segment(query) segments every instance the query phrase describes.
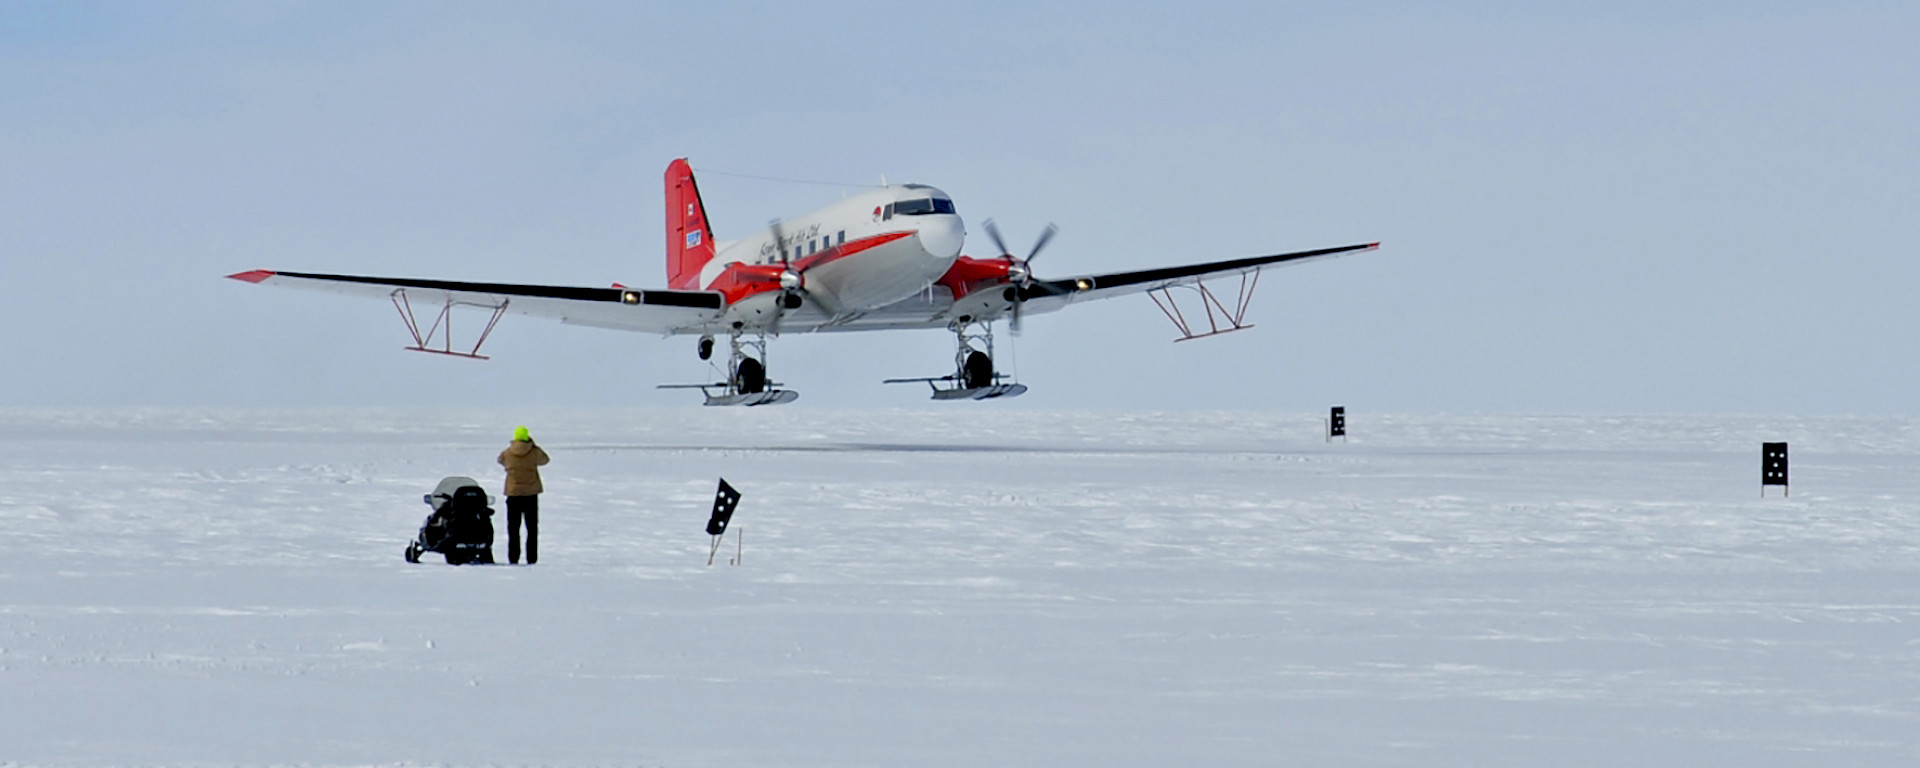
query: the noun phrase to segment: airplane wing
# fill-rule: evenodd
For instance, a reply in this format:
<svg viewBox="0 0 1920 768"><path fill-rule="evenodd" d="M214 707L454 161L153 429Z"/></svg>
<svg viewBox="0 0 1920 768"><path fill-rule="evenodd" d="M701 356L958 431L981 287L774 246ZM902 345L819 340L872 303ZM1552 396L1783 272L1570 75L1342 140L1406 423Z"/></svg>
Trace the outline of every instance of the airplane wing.
<svg viewBox="0 0 1920 768"><path fill-rule="evenodd" d="M723 312L724 300L719 292L629 289L620 287L596 288L468 282L255 270L228 276L249 283L275 285L389 299L402 306L430 309L446 306L467 306L555 319L569 324L665 334L688 333L715 322Z"/></svg>
<svg viewBox="0 0 1920 768"><path fill-rule="evenodd" d="M1055 311L1076 302L1158 290L1179 285L1190 285L1214 278L1249 273L1271 266L1299 264L1354 253L1376 250L1380 244L1372 243L1135 271L1077 276L1060 279L1036 280L1021 291L1026 313Z"/></svg>
<svg viewBox="0 0 1920 768"><path fill-rule="evenodd" d="M986 260L1003 275L967 282L965 299L956 299L947 290L927 291L884 308L842 317L812 316L803 311L787 324L789 332L840 332L899 329L946 328L962 317L991 321L1012 316L1017 295L1021 314L1051 313L1078 302L1199 284L1217 278L1251 275L1272 266L1296 264L1378 249L1379 242L1135 271L1085 275L1049 280L1037 280L1017 289L1003 276L1007 266L1003 260Z"/></svg>
<svg viewBox="0 0 1920 768"><path fill-rule="evenodd" d="M463 306L556 319L568 324L670 335L726 332L726 300L721 292L529 285L256 270L228 276L242 281L389 299L410 319L415 308L430 311L440 307ZM1268 267L1300 263L1377 249L1378 242L1153 269L1037 280L1018 290L1022 313L1049 313L1078 302L1194 284L1220 277L1251 274ZM966 302L958 302L944 292L929 291L882 309L843 316L831 315L811 303L784 316L785 332L836 332L947 327L962 315L988 320L1005 317L1012 311L1012 293L1001 298L1008 284L1003 280L977 287Z"/></svg>

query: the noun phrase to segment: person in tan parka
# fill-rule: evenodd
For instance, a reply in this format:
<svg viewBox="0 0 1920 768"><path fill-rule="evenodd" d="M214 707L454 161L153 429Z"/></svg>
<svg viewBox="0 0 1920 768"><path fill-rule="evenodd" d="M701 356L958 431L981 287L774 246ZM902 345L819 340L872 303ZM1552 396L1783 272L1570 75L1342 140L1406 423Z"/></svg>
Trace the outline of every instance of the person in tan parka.
<svg viewBox="0 0 1920 768"><path fill-rule="evenodd" d="M524 519L526 530L526 559L529 566L537 562L538 497L543 488L538 468L549 463L549 456L533 442L527 427L521 425L515 429L513 443L499 454L498 463L505 468L506 474L504 493L506 500L508 532L508 558L510 564L518 564L520 555L520 526Z"/></svg>

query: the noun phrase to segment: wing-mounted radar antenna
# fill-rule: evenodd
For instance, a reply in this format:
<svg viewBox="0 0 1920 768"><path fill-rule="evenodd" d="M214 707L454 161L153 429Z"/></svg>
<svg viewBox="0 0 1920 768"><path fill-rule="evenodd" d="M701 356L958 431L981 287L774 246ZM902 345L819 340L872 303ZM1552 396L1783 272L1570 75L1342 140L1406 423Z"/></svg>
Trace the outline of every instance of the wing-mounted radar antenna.
<svg viewBox="0 0 1920 768"><path fill-rule="evenodd" d="M451 292L429 290L420 292L437 298L440 308L434 320L424 333L416 316L408 288L397 288L389 295L415 343L405 349L472 359L489 359L478 352L507 310L510 301L505 297L498 297L492 302L456 300ZM473 344L463 351L454 348L453 311L455 306L474 307L489 311L490 316Z"/></svg>
<svg viewBox="0 0 1920 768"><path fill-rule="evenodd" d="M1765 498L1767 486L1776 485L1783 488L1783 497L1790 496L1788 468L1788 442L1768 442L1763 444L1762 453L1762 497Z"/></svg>
<svg viewBox="0 0 1920 768"><path fill-rule="evenodd" d="M1346 421L1345 410L1343 406L1332 406L1327 423L1326 440L1330 443L1333 438L1337 437L1341 439L1343 443L1347 442Z"/></svg>
<svg viewBox="0 0 1920 768"><path fill-rule="evenodd" d="M724 479L720 478L711 514L705 530L712 537L708 565L712 566L715 556L730 525L732 516L741 498L741 494ZM737 550L736 556L729 562L733 565L739 565L743 558L743 535L735 531Z"/></svg>
<svg viewBox="0 0 1920 768"><path fill-rule="evenodd" d="M1180 335L1176 342L1220 335L1254 327L1245 318L1259 280L1260 269L1254 268L1239 273L1240 284L1235 294L1236 302L1231 308L1204 281L1168 284L1148 291L1148 295L1174 325ZM1184 289L1193 293L1182 300L1174 294L1174 289ZM1201 318L1205 320L1204 329L1195 322Z"/></svg>

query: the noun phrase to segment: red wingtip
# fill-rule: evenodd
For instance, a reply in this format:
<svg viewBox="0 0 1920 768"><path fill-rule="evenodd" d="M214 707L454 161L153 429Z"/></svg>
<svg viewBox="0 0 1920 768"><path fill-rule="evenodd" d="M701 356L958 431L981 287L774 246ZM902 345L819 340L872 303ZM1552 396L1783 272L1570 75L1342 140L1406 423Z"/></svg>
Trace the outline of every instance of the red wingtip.
<svg viewBox="0 0 1920 768"><path fill-rule="evenodd" d="M1373 242L1366 247L1369 249L1378 249L1382 243L1378 242Z"/></svg>
<svg viewBox="0 0 1920 768"><path fill-rule="evenodd" d="M267 270L252 270L228 275L229 278L257 284L277 274Z"/></svg>

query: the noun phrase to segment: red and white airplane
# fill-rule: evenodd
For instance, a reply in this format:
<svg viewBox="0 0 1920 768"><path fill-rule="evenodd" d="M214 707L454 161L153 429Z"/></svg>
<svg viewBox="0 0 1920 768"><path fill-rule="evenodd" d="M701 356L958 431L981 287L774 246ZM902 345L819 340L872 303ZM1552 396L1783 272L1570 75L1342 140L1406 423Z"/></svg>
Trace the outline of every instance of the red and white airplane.
<svg viewBox="0 0 1920 768"><path fill-rule="evenodd" d="M767 340L785 333L945 328L956 334L955 370L945 376L887 381L928 382L936 399L984 399L1021 394L1026 389L993 366L992 324L1005 317L1017 334L1024 314L1055 311L1081 301L1148 292L1186 340L1249 327L1244 314L1262 268L1376 249L1378 242L1137 271L1038 280L1029 265L1057 231L1049 224L1024 258L1011 255L990 219L982 224L999 255L981 258L961 255L967 233L950 196L931 185L909 184L881 186L802 216L777 221L736 241L716 241L688 161L673 160L665 172L667 290L527 285L256 270L229 275L241 281L343 292L391 300L416 342L408 348L474 358L499 318L509 311L574 324L671 335L697 335L701 360L710 358L717 338L726 338L730 352L724 382L673 386L703 389L707 405L762 405L792 402L798 395L767 378ZM492 313L471 350L455 350L450 324L454 307L475 307ZM1240 278L1237 300L1231 308L1207 287L1206 280ZM437 307L437 317L423 332L414 306ZM1175 289L1191 289L1185 311L1175 301ZM1187 318L1206 318L1204 329Z"/></svg>

